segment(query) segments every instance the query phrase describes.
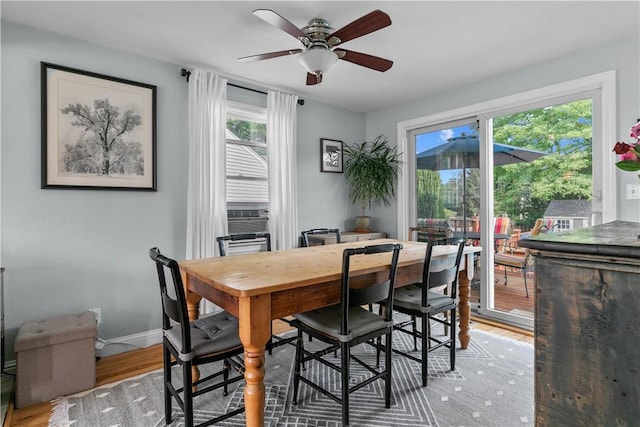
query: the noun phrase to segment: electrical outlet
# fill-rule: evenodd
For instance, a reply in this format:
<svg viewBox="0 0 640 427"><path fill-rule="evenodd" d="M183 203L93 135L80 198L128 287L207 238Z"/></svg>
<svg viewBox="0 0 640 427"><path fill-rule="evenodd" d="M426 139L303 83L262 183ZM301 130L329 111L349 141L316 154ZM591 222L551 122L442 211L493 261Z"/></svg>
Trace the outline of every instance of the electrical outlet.
<svg viewBox="0 0 640 427"><path fill-rule="evenodd" d="M640 199L640 184L626 184L626 198L627 200Z"/></svg>
<svg viewBox="0 0 640 427"><path fill-rule="evenodd" d="M101 315L101 308L92 308L88 310L92 312L93 312L95 316L96 322L98 326L100 325L102 320Z"/></svg>

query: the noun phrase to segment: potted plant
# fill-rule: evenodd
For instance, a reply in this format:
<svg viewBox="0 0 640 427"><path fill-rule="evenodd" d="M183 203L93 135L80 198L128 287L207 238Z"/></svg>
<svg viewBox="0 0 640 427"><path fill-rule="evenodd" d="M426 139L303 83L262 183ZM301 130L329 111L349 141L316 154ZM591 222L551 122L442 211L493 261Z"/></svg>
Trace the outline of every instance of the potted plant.
<svg viewBox="0 0 640 427"><path fill-rule="evenodd" d="M398 148L389 146L387 138L380 134L374 141L350 145L344 145L344 174L349 186L349 197L353 204L359 203L362 210L362 215L356 218L356 231L368 232L369 217L364 214L368 206L369 210L372 204L390 206L392 200L395 196L395 189L394 185L401 166L400 153L396 152Z"/></svg>

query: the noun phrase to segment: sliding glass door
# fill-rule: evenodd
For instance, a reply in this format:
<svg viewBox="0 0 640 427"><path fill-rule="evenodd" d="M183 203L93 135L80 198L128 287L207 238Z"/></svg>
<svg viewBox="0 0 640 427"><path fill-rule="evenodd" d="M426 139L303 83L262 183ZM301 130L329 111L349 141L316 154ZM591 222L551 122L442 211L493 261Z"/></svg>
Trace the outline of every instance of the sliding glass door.
<svg viewBox="0 0 640 427"><path fill-rule="evenodd" d="M545 104L535 108L522 107L517 111L493 116L485 119L488 150L488 159L493 166L491 176L493 183L487 196L493 215L493 236L486 239L495 243L492 251L482 251L486 262L486 272L482 273L479 300L479 313L514 323L528 325L533 321L535 293L533 288L535 281L532 259L528 251L518 245L519 241L540 233L551 233L570 228L581 228L599 222L600 216L592 214L597 210L593 207L592 110L592 98L580 100Z"/></svg>
<svg viewBox="0 0 640 427"><path fill-rule="evenodd" d="M417 129L411 134L415 144L416 172L416 212L419 224L435 220L447 220L455 232L462 232L466 229L473 230L473 222L479 211L479 203L477 163L469 164L468 155L477 156L478 150L473 153L465 153L465 147L450 149L458 139L466 137L477 138L478 132L477 121L473 119L444 123L438 126Z"/></svg>
<svg viewBox="0 0 640 427"><path fill-rule="evenodd" d="M471 291L471 306L481 315L521 326L532 327L535 296L533 269L527 254L517 242L532 235L588 226L616 219L613 160L610 141L615 139L615 78L610 72L599 75L490 102L400 123L398 138L400 151L407 153L398 188L398 236L409 239L408 230L427 219L449 219L455 231L479 234L481 247Z"/></svg>

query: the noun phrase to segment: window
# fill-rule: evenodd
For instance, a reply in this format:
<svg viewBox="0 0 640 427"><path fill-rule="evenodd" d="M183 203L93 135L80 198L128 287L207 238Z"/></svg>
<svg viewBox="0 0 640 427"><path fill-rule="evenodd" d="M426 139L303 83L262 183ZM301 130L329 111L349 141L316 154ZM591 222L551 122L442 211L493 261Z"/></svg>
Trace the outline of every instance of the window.
<svg viewBox="0 0 640 427"><path fill-rule="evenodd" d="M557 231L562 231L569 230L573 228L570 219L557 219L556 222L556 227Z"/></svg>
<svg viewBox="0 0 640 427"><path fill-rule="evenodd" d="M247 105L227 102L227 124L226 139L227 147L226 151L227 203L229 209L240 208L266 208L268 203L268 180L267 161L268 151L266 139L266 109Z"/></svg>
<svg viewBox="0 0 640 427"><path fill-rule="evenodd" d="M268 209L268 168L267 164L268 148L266 138L266 127L267 115L266 108L262 108L228 101L227 106L226 141L226 180L227 202L229 233L267 231Z"/></svg>

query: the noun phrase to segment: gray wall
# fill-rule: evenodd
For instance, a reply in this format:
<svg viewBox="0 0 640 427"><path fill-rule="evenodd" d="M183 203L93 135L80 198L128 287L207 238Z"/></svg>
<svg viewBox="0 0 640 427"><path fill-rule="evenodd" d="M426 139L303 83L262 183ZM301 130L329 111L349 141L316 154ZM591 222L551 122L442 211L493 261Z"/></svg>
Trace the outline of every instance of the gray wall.
<svg viewBox="0 0 640 427"><path fill-rule="evenodd" d="M331 227L337 227L343 230L353 230L355 221L352 212L352 206L348 199L347 190L343 173L334 173L320 172L320 138L340 140L347 144L357 143L363 141L365 118L363 114L350 112L326 105L317 103L310 103L298 109L298 144L297 148L298 166L298 179L299 225L300 230L326 226Z"/></svg>
<svg viewBox="0 0 640 427"><path fill-rule="evenodd" d="M367 140L381 134L387 135L392 143L397 144L397 123L424 116L486 101L610 70L616 70L617 85L618 139L629 141L628 135L630 128L640 116L640 74L638 56L640 49L640 35L634 37L571 54L548 62L537 64L522 70L493 78L478 83L439 94L429 98L367 114L366 132ZM617 170L618 206L618 219L630 221L640 221L640 203L636 200L626 200L624 190L627 183L638 183L637 174ZM397 208L394 204L391 208L378 209L372 214L378 216L381 223L381 228L396 236Z"/></svg>
<svg viewBox="0 0 640 427"><path fill-rule="evenodd" d="M157 245L168 253L184 254L186 222L186 184L187 94L185 82L176 66L90 45L84 42L34 30L2 21L2 234L1 261L5 269L5 322L10 350L14 331L22 322L57 315L80 312L96 306L101 308L103 321L99 334L104 338L128 335L160 327L158 290L153 280L154 271L147 254L150 247ZM157 106L158 192L143 192L40 189L40 61L48 62L157 85L159 102Z"/></svg>
<svg viewBox="0 0 640 427"><path fill-rule="evenodd" d="M169 255L181 258L185 253L187 168L187 84L179 73L181 66L101 47L77 40L3 21L1 29L2 91L2 132L0 183L1 191L0 264L5 267L5 299L8 360L13 359L12 344L17 329L23 322L100 307L103 320L99 330L100 337L107 339L153 330L161 326L159 300L155 270L147 255L150 247L157 246ZM158 192L40 189L40 61L47 62L156 85L158 89L157 116ZM343 175L319 173L320 137L358 142L364 135L365 116L307 100L306 104L299 107L299 161L300 227L337 226L343 228L350 209L344 190ZM230 88L229 97L234 100L258 104L266 101L266 96Z"/></svg>

